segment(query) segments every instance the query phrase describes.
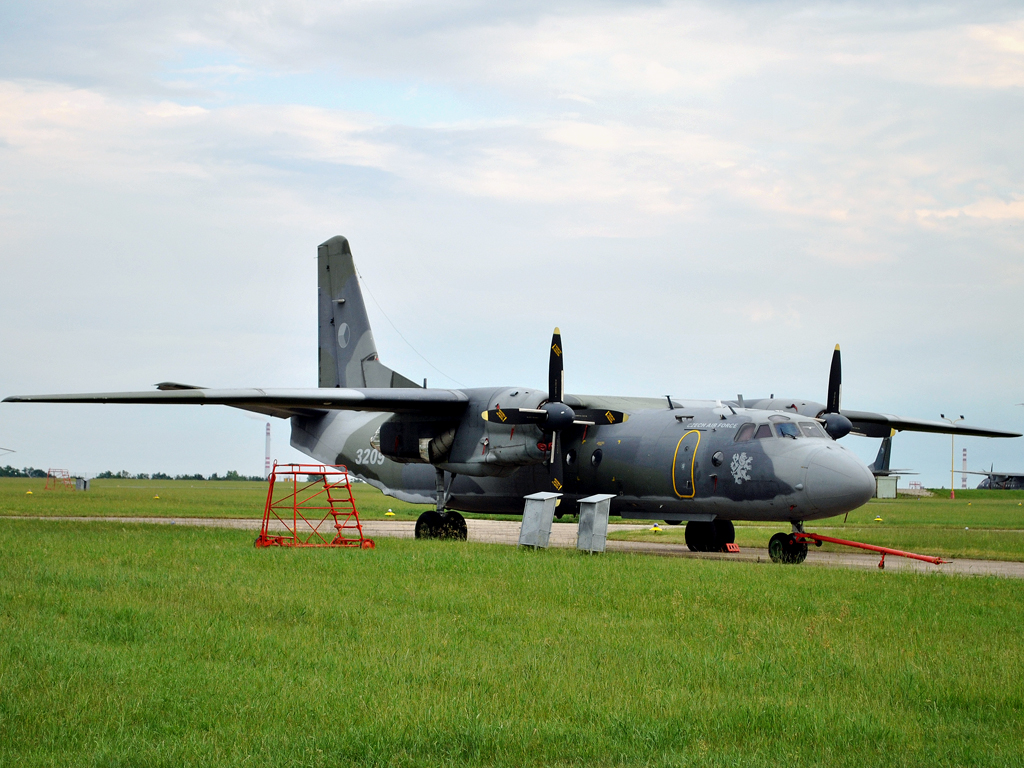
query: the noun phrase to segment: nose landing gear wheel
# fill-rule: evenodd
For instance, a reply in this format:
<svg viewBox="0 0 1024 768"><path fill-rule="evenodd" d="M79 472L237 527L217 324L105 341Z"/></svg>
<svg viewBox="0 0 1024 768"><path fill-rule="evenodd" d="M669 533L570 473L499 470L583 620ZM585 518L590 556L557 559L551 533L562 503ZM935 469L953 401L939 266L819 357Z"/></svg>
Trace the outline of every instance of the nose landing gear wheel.
<svg viewBox="0 0 1024 768"><path fill-rule="evenodd" d="M809 546L804 542L797 542L792 535L780 532L772 536L768 545L769 556L774 563L798 564L803 562L806 558Z"/></svg>

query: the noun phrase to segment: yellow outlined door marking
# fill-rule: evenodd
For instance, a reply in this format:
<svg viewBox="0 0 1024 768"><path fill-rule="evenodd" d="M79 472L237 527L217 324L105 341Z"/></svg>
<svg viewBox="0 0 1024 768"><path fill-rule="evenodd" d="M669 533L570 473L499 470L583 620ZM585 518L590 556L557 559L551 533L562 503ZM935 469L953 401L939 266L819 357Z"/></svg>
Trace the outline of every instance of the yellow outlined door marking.
<svg viewBox="0 0 1024 768"><path fill-rule="evenodd" d="M693 498L695 495L695 484L694 480L695 458L700 439L700 434L699 430L688 430L680 439L677 445L673 459L672 470L672 479L674 491L679 498ZM680 449L683 445L684 441L691 435L697 435L696 441L693 445L689 458L689 493L681 493L677 485L676 480L677 475L676 470Z"/></svg>

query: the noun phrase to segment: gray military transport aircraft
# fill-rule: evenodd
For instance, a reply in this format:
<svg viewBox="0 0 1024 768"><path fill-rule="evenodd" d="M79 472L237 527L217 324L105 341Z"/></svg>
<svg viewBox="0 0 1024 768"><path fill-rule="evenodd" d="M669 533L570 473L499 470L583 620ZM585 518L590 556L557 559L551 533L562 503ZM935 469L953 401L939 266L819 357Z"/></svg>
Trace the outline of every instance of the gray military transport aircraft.
<svg viewBox="0 0 1024 768"><path fill-rule="evenodd" d="M342 464L386 494L407 502L435 504L416 521L416 537L467 537L464 513L523 514L523 496L544 490L561 493L562 509L574 509L578 499L595 494L614 494L610 511L624 518L663 520L670 524L686 523L685 540L692 551L718 551L734 540L733 520L788 523L793 532L773 535L768 548L775 561L801 562L808 546L792 536L808 521L842 514L865 504L876 490L872 472L836 440L850 433L883 438L902 430L996 437L1020 437L1015 433L840 408L841 374L839 346L834 351L826 404L790 397L723 401L565 394L562 343L556 328L550 349L547 391L515 386L429 390L380 363L347 239L336 236L318 247L319 387L306 389L214 389L167 382L157 385L157 391L8 397L4 402L219 404L291 420L291 445L324 464Z"/></svg>

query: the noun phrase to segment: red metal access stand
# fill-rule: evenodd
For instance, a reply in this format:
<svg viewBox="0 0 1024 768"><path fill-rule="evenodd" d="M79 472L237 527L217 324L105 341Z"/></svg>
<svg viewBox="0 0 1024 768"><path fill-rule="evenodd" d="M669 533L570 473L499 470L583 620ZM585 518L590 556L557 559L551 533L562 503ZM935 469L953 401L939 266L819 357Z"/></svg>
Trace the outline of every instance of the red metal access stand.
<svg viewBox="0 0 1024 768"><path fill-rule="evenodd" d="M47 470L46 484L44 490L69 489L74 490L74 484L67 469L55 469L51 468Z"/></svg>
<svg viewBox="0 0 1024 768"><path fill-rule="evenodd" d="M931 563L936 565L950 562L937 557L917 554L894 549L840 539L817 534L796 532L792 537L797 541L813 543L819 547L821 542L827 542L881 553L881 558L878 567L883 570L885 566L885 555L889 555L909 558Z"/></svg>
<svg viewBox="0 0 1024 768"><path fill-rule="evenodd" d="M260 535L255 542L255 547L351 547L365 549L375 549L374 540L364 537L352 493L347 467L318 464L280 464L275 463L269 478L269 487ZM282 533L270 530L270 525L276 521L287 529Z"/></svg>

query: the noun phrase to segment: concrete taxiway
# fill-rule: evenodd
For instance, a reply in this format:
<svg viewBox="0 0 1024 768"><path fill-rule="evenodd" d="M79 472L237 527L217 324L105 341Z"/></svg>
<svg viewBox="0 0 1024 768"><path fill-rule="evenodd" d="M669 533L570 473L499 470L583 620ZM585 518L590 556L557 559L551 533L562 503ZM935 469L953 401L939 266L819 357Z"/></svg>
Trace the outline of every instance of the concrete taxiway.
<svg viewBox="0 0 1024 768"><path fill-rule="evenodd" d="M885 560L885 571L987 576L1024 579L1024 562L960 559L946 564L938 565L888 555ZM608 540L607 551L685 558L723 560L772 564L766 548L745 548L739 553L691 553L685 545L653 542L635 542ZM3 517L7 520L29 519L59 522L107 522L145 524L171 524L204 527L232 528L258 531L262 523L261 519L100 517ZM470 518L467 522L469 542L514 545L518 543L520 525L519 521L478 520ZM879 555L856 552L823 552L811 547L804 565L872 570L878 571ZM366 538L414 538L415 523L411 521L363 521L362 525ZM554 524L549 543L552 547L575 548L577 530L576 524ZM609 532L647 529L648 525L617 524L609 526ZM278 523L274 530L285 530Z"/></svg>

